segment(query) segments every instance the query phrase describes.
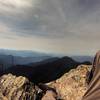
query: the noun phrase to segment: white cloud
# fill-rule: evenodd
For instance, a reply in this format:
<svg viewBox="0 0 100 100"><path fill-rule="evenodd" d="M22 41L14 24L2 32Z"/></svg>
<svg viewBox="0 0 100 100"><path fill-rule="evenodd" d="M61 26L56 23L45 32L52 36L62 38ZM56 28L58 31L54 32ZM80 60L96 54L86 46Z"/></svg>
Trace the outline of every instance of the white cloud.
<svg viewBox="0 0 100 100"><path fill-rule="evenodd" d="M8 16L10 14L17 14L22 13L28 10L29 9L33 8L37 3L37 0L0 0L0 13L2 14L6 14L7 12Z"/></svg>
<svg viewBox="0 0 100 100"><path fill-rule="evenodd" d="M33 6L32 5L32 0L0 0L0 4L1 8L4 8L5 9L11 6L12 7L20 8L27 7ZM34 0L33 2L35 2Z"/></svg>

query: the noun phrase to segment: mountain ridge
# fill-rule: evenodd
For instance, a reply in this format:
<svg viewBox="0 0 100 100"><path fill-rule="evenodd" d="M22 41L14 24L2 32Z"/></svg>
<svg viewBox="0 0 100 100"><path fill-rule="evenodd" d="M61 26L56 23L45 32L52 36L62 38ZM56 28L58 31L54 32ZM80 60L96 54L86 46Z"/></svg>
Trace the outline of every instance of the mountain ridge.
<svg viewBox="0 0 100 100"><path fill-rule="evenodd" d="M31 65L19 65L13 66L4 71L3 75L4 74L11 73L18 76L23 76L27 77L30 81L33 81L32 79L34 79L34 84L35 83L44 82L44 83L55 80L56 79L60 77L65 73L69 71L71 69L75 68L80 64L91 64L88 62L84 62L82 63L74 61L72 58L68 57L63 57L61 58L57 58L50 62L48 61L42 63L42 62L38 64L38 63L34 65L35 64Z"/></svg>

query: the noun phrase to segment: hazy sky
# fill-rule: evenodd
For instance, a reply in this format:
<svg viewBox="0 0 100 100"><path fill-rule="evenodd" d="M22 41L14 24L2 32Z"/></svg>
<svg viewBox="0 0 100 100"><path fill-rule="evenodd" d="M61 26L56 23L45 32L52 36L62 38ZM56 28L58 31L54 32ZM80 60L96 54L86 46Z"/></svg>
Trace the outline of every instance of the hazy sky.
<svg viewBox="0 0 100 100"><path fill-rule="evenodd" d="M100 0L0 0L0 48L16 49L23 50L36 50L44 52L49 52L67 54L93 54L98 50L100 49Z"/></svg>

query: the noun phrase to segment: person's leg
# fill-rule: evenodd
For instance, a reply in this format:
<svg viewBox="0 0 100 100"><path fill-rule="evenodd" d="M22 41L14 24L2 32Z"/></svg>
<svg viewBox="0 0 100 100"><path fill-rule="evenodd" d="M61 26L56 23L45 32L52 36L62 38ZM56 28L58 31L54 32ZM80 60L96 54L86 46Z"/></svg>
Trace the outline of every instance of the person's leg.
<svg viewBox="0 0 100 100"><path fill-rule="evenodd" d="M94 59L92 71L91 71L90 75L89 79L90 78L89 86L88 89L83 98L83 100L100 100L100 50L96 55Z"/></svg>

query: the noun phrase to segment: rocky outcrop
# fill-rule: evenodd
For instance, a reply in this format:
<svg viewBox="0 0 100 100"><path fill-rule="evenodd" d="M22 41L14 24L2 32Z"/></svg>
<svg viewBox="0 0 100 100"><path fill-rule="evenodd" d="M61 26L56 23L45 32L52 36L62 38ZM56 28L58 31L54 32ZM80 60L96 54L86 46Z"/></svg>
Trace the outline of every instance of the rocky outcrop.
<svg viewBox="0 0 100 100"><path fill-rule="evenodd" d="M87 89L87 76L91 69L91 66L87 65L81 65L79 66L75 69L73 69L67 73L62 76L61 78L57 80L47 84L48 85L53 88L56 89L57 93L58 95L59 93L60 98L64 100L81 100L82 98L82 97L86 91Z"/></svg>
<svg viewBox="0 0 100 100"><path fill-rule="evenodd" d="M91 69L91 66L89 65L81 65L74 69L71 70L67 73L66 73L60 78L54 81L50 82L51 83L41 84L39 82L38 86L33 83L32 83L26 78L22 76L17 77L11 74L1 76L0 79L0 100L81 100L82 96L83 96L87 89L87 76Z"/></svg>
<svg viewBox="0 0 100 100"><path fill-rule="evenodd" d="M12 75L13 74L7 74L9 75L4 75L1 77L0 78L0 100L35 100L37 90L35 88L34 84L30 82L29 82L27 78L21 76L17 77Z"/></svg>

